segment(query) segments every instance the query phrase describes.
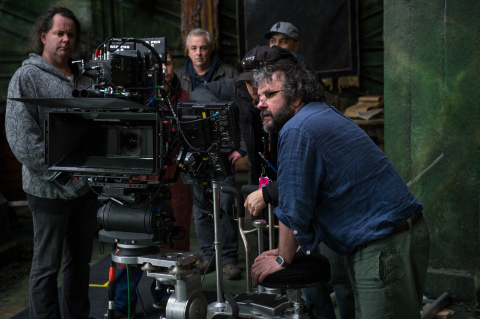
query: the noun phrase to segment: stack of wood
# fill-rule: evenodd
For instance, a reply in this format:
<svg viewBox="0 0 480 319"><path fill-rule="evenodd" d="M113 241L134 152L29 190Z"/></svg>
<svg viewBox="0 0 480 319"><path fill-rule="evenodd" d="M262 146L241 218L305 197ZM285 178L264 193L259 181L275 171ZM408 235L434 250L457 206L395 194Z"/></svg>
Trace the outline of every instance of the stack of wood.
<svg viewBox="0 0 480 319"><path fill-rule="evenodd" d="M447 319L453 315L454 313L454 311L450 309L445 308L435 314L435 318L438 319ZM432 304L428 303L423 306L423 310L427 309L427 308Z"/></svg>
<svg viewBox="0 0 480 319"><path fill-rule="evenodd" d="M354 105L347 108L344 113L347 117L368 120L374 117L383 115L384 108L384 104L383 95L372 95L368 96L358 97L358 102Z"/></svg>

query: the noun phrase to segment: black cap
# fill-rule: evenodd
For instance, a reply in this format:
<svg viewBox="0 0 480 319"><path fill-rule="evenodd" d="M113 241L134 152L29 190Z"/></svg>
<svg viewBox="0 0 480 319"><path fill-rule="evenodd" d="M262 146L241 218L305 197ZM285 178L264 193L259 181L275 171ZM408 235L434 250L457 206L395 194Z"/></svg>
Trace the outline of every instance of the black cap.
<svg viewBox="0 0 480 319"><path fill-rule="evenodd" d="M281 59L287 58L292 60L296 62L294 55L289 50L283 49L277 46L270 47L268 46L257 46L248 52L245 56L240 63L237 63L237 72L240 74L237 78L236 83L240 81L252 81L253 77L253 72L257 70L260 67L267 64L273 63Z"/></svg>

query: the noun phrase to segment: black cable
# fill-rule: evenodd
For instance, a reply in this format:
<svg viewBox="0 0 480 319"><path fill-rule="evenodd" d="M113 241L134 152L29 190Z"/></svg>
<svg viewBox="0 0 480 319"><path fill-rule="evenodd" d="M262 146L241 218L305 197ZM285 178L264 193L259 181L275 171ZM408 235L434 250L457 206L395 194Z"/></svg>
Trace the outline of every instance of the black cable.
<svg viewBox="0 0 480 319"><path fill-rule="evenodd" d="M206 153L210 151L208 150L203 150L193 147L186 138L182 128L181 124L185 124L194 122L196 121L207 120L216 116L215 114L218 114L218 112L213 115L213 116L191 121L185 122L180 121L174 109L170 100L166 95L166 91L164 90L160 90L162 98L163 98L172 113L174 117L174 118L178 124L178 130L179 132L190 149L190 150L195 151L202 153Z"/></svg>
<svg viewBox="0 0 480 319"><path fill-rule="evenodd" d="M203 283L208 271L208 269L209 269L212 262L213 261L215 260L215 253L210 260L206 268L204 273L203 274L201 282L202 287L203 285ZM214 244L212 248L214 249Z"/></svg>

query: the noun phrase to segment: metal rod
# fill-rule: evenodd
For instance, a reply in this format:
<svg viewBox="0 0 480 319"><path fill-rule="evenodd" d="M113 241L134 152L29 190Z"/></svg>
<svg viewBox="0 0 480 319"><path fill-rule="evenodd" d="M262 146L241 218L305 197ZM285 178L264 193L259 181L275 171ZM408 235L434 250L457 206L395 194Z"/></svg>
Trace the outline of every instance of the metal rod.
<svg viewBox="0 0 480 319"><path fill-rule="evenodd" d="M263 224L260 224L257 228L257 233L258 251L258 255L261 255L263 251L263 234L265 227L264 228L265 222L263 219ZM257 288L257 292L260 293L265 291L265 289L262 285L258 285Z"/></svg>
<svg viewBox="0 0 480 319"><path fill-rule="evenodd" d="M263 238L264 226L263 226L265 222L263 220L263 224L261 224L258 226L257 227L257 249L258 255L261 255L263 253L264 249L264 242Z"/></svg>
<svg viewBox="0 0 480 319"><path fill-rule="evenodd" d="M215 244L216 268L217 290L217 303L224 303L223 294L223 282L222 259L222 246L221 237L220 218L219 214L220 210L220 196L219 194L220 190L218 181L212 181L213 205L214 222Z"/></svg>
<svg viewBox="0 0 480 319"><path fill-rule="evenodd" d="M270 204L268 204L268 220L269 240L269 249L271 250L275 248L274 246L275 244L275 237L274 228L275 230L274 217L273 206Z"/></svg>
<svg viewBox="0 0 480 319"><path fill-rule="evenodd" d="M415 182L419 179L428 171L438 163L444 156L444 154L442 153L427 167L419 174L413 179L406 184L407 186L408 187L409 187Z"/></svg>
<svg viewBox="0 0 480 319"><path fill-rule="evenodd" d="M449 302L449 297L448 292L444 292L441 296L436 299L433 303L422 312L421 317L423 319L430 319L434 318L436 314L447 306Z"/></svg>
<svg viewBox="0 0 480 319"><path fill-rule="evenodd" d="M252 290L251 270L250 251L250 247L247 240L246 235L247 232L245 232L244 227L244 220L243 216L238 218L239 232L241 237L244 244L246 257L246 283L247 285L246 292L251 294Z"/></svg>

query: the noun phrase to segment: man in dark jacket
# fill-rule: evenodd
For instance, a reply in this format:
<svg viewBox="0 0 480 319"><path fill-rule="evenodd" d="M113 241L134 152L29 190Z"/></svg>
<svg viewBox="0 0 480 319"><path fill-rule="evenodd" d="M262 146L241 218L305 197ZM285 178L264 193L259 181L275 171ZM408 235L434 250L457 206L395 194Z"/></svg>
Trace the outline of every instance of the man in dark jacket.
<svg viewBox="0 0 480 319"><path fill-rule="evenodd" d="M196 28L189 32L186 41L186 45L188 52L188 59L183 67L175 71L180 80L181 86L185 91L190 92L200 85L210 82L217 81L224 81L232 78L237 75L235 68L222 62L219 57L214 51L214 43L211 34L204 29Z"/></svg>
<svg viewBox="0 0 480 319"><path fill-rule="evenodd" d="M197 28L189 32L186 41L188 52L188 59L183 67L175 71L183 90L190 92L199 86L214 81L224 81L233 78L237 75L235 68L222 62L219 57L214 51L214 43L212 37L208 31ZM214 264L213 258L215 254L214 243L214 225L211 217L212 207L209 196L205 196L203 185L194 184L193 189L195 225L200 246L203 253L202 259L198 263L202 273L214 271ZM223 218L221 222L222 240L223 272L228 279L241 279L241 273L236 265L238 257L238 234L236 221L231 217L232 213L233 196L221 193L220 202L221 209L227 213L228 218ZM233 167L227 167L232 173L220 185L233 185L234 181ZM229 155L229 160L232 164L239 158L243 156L238 153Z"/></svg>

